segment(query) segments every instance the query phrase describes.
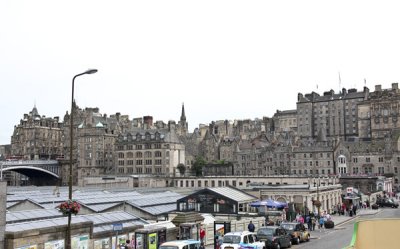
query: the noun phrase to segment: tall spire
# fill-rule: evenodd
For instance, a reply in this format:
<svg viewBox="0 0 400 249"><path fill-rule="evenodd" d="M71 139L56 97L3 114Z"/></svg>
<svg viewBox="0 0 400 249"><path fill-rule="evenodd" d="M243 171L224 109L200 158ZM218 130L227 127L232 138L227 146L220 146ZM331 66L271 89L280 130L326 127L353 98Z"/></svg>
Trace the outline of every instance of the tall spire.
<svg viewBox="0 0 400 249"><path fill-rule="evenodd" d="M185 114L184 103L182 103L182 108L180 120L186 122L186 118Z"/></svg>

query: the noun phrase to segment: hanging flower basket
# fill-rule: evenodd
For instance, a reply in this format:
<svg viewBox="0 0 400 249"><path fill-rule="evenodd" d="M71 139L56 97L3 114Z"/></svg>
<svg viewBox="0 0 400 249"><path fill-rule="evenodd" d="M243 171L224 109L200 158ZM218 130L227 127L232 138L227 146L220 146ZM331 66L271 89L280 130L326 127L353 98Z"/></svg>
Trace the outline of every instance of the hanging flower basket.
<svg viewBox="0 0 400 249"><path fill-rule="evenodd" d="M74 215L78 214L79 211L81 207L79 203L75 201L74 201L69 200L62 203L58 206L60 212L62 212L64 216L68 216L70 214L74 214Z"/></svg>
<svg viewBox="0 0 400 249"><path fill-rule="evenodd" d="M313 203L314 206L319 207L321 206L321 202L318 200L314 200Z"/></svg>

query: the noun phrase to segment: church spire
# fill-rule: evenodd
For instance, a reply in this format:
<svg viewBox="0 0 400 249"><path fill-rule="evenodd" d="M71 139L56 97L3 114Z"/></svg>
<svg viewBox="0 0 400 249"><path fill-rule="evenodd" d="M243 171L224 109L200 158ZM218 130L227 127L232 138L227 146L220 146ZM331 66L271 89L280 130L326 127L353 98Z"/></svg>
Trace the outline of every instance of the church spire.
<svg viewBox="0 0 400 249"><path fill-rule="evenodd" d="M184 122L186 122L186 118L185 114L184 103L182 103L182 108L180 120Z"/></svg>

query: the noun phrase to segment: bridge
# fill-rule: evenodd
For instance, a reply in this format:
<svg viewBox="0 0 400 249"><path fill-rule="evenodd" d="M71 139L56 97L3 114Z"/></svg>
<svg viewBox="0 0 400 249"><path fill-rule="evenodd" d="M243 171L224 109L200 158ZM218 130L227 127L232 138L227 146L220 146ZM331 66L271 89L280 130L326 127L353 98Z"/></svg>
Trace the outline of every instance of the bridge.
<svg viewBox="0 0 400 249"><path fill-rule="evenodd" d="M58 181L61 177L61 166L57 160L20 160L16 161L6 161L0 162L1 168L1 179L3 179L3 171L12 171L17 172L28 177L31 183L35 185L48 185Z"/></svg>

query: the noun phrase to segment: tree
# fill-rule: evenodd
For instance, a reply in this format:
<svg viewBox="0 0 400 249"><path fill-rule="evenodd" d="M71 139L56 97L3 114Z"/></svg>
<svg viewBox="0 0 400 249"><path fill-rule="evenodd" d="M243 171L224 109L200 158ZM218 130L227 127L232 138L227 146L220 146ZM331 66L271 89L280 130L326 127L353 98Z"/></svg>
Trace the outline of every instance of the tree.
<svg viewBox="0 0 400 249"><path fill-rule="evenodd" d="M177 168L182 176L183 174L184 176L186 169L186 168L184 164L180 163L177 165Z"/></svg>
<svg viewBox="0 0 400 249"><path fill-rule="evenodd" d="M195 159L195 161L192 166L192 171L194 172L196 176L202 176L202 170L204 166L206 163L205 159L203 157L199 156L198 155Z"/></svg>

